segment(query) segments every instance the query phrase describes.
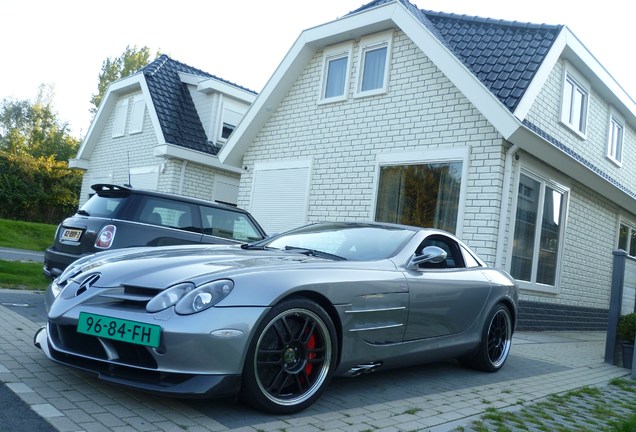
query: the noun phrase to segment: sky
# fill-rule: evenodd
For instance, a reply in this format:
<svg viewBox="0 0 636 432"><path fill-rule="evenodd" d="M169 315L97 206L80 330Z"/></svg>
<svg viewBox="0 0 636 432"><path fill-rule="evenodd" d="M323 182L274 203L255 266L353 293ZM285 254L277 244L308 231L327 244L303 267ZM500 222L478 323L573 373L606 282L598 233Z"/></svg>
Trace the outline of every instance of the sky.
<svg viewBox="0 0 636 432"><path fill-rule="evenodd" d="M60 121L67 123L73 135L82 139L90 125L90 99L97 91L98 78L104 59L120 57L127 47L149 47L152 53L159 51L179 61L255 91L260 92L302 31L336 19L361 6L370 0L153 0L112 0L99 2L82 0L0 0L0 54L0 99L35 100L41 83L53 87L53 102ZM625 0L607 0L601 3L582 0L410 0L421 9L524 22L566 25L591 52L632 98L636 100L636 55L633 50L636 34L633 29L636 4Z"/></svg>

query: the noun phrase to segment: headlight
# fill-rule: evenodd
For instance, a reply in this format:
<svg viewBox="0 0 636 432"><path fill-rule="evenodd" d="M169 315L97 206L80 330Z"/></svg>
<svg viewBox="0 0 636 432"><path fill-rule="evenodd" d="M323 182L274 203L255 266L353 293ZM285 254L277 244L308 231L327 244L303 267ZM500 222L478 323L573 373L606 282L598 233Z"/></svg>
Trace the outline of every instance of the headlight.
<svg viewBox="0 0 636 432"><path fill-rule="evenodd" d="M194 284L188 282L179 284L167 289L163 292L155 297L147 304L146 308L148 312L158 312L174 305L177 313L182 315L186 315L196 313L212 307L227 296L232 290L235 284L230 280L224 279L208 283L195 288Z"/></svg>
<svg viewBox="0 0 636 432"><path fill-rule="evenodd" d="M50 286L50 289L55 299L56 298L57 298L62 290L62 287L57 283L57 279L56 279L54 280L53 280Z"/></svg>
<svg viewBox="0 0 636 432"><path fill-rule="evenodd" d="M151 313L163 310L174 305L186 294L196 288L193 283L181 283L165 290L149 301L146 307L146 310Z"/></svg>

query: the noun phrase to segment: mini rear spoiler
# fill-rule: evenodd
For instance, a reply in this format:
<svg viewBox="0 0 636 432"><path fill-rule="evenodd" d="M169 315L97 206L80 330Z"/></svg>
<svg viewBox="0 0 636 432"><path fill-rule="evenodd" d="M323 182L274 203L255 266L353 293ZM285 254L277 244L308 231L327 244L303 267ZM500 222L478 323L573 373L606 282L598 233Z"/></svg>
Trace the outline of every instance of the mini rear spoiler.
<svg viewBox="0 0 636 432"><path fill-rule="evenodd" d="M113 192L130 192L132 189L132 187L109 184L94 184L90 187L96 192L110 191Z"/></svg>

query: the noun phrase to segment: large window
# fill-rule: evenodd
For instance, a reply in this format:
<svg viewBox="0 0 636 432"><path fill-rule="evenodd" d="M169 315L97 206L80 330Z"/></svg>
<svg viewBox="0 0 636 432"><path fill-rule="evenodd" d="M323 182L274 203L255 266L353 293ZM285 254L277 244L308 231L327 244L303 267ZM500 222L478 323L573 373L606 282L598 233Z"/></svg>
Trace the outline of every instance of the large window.
<svg viewBox="0 0 636 432"><path fill-rule="evenodd" d="M452 162L426 163L407 165L394 165L380 166L377 202L375 216L376 221L390 222L417 226L437 228L456 233L459 207L463 162Z"/></svg>
<svg viewBox="0 0 636 432"><path fill-rule="evenodd" d="M346 93L348 85L352 44L349 43L340 45L325 50L323 61L324 68L322 73L321 100L330 101L342 100L346 98Z"/></svg>
<svg viewBox="0 0 636 432"><path fill-rule="evenodd" d="M518 190L511 264L511 275L519 281L528 282L534 286L556 287L557 281L559 257L561 248L561 241L565 219L566 191L557 185L529 174L521 173Z"/></svg>
<svg viewBox="0 0 636 432"><path fill-rule="evenodd" d="M627 252L630 256L636 257L636 229L632 225L621 222L619 232L619 237L618 248L623 250Z"/></svg>
<svg viewBox="0 0 636 432"><path fill-rule="evenodd" d="M613 112L610 116L608 136L608 158L620 166L622 162L623 142L624 128L622 119Z"/></svg>
<svg viewBox="0 0 636 432"><path fill-rule="evenodd" d="M572 70L567 70L564 76L563 87L563 93L561 117L561 121L580 135L585 136L586 132L588 104L589 102L589 86L582 77L577 74Z"/></svg>

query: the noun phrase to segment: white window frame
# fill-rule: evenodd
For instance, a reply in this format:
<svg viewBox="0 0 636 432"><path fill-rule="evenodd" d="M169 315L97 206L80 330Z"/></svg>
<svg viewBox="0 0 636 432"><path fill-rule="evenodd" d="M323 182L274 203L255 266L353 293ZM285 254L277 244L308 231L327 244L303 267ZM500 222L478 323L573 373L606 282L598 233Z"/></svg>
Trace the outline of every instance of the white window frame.
<svg viewBox="0 0 636 432"><path fill-rule="evenodd" d="M564 67L562 85L561 116L561 122L580 137L585 139L587 135L587 128L588 124L590 96L591 94L590 90L591 86L585 78L566 62L564 62ZM578 90L584 95L584 100L580 101L580 105L573 106L574 92ZM576 110L580 116L582 125L573 124L572 115ZM572 93L567 92L570 85L572 88Z"/></svg>
<svg viewBox="0 0 636 432"><path fill-rule="evenodd" d="M537 216L537 228L535 232L531 277L531 281L517 280L518 286L524 290L555 294L560 292L560 285L565 236L567 228L569 210L570 206L571 190L566 180L553 173L540 168L532 163L526 163L517 169L512 206L510 233L508 239L506 271L511 272L514 237L516 226L516 215L519 197L519 183L522 174L540 183L541 189L539 196L539 208ZM539 246L541 231L539 223L542 219L544 208L544 198L547 186L563 195L563 207L561 217L562 223L559 234L559 248L556 259L555 280L554 286L542 284L536 282L537 275Z"/></svg>
<svg viewBox="0 0 636 432"><path fill-rule="evenodd" d="M380 180L381 168L384 166L429 164L451 162L462 162L462 175L460 191L455 235L461 238L463 231L463 227L467 187L470 150L470 146L447 149L443 149L420 151L415 151L388 153L381 153L376 155L373 200L369 215L369 220L375 220L378 190L380 185Z"/></svg>
<svg viewBox="0 0 636 432"><path fill-rule="evenodd" d="M127 116L129 102L129 98L124 98L119 100L116 104L114 116L112 136L113 138L120 137L125 135Z"/></svg>
<svg viewBox="0 0 636 432"><path fill-rule="evenodd" d="M323 54L320 90L319 97L319 103L329 103L342 101L346 100L348 95L351 70L353 42L347 42L342 44L336 45L325 49ZM325 97L328 77L329 63L332 61L347 58L347 64L345 74L345 80L343 94L330 97Z"/></svg>
<svg viewBox="0 0 636 432"><path fill-rule="evenodd" d="M143 94L139 94L133 98L132 109L131 122L129 134L135 134L143 132L143 126L146 106L145 102L145 98Z"/></svg>
<svg viewBox="0 0 636 432"><path fill-rule="evenodd" d="M608 134L608 142L607 155L608 159L621 168L622 163L624 148L625 122L623 117L614 109L610 107Z"/></svg>
<svg viewBox="0 0 636 432"><path fill-rule="evenodd" d="M356 91L353 97L363 97L376 95L386 93L388 88L391 55L392 49L393 31L391 30L362 38L360 41L358 52L358 60L359 66L356 78ZM367 52L386 47L386 55L383 76L383 85L379 88L363 91L362 87L364 80L364 70Z"/></svg>

